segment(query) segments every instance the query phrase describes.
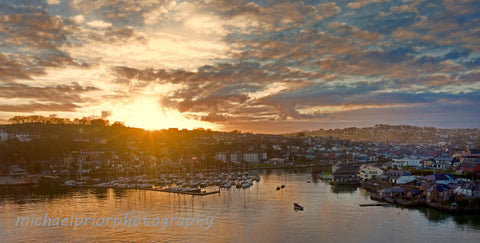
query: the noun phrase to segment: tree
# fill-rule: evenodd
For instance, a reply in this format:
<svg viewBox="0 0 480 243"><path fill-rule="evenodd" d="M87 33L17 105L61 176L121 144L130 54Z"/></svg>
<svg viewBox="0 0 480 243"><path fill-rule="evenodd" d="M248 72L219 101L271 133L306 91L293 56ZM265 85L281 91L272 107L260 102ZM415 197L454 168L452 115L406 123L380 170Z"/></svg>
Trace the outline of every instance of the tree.
<svg viewBox="0 0 480 243"><path fill-rule="evenodd" d="M109 122L108 120L100 119L93 119L95 120L91 120L90 123L93 126L108 126Z"/></svg>

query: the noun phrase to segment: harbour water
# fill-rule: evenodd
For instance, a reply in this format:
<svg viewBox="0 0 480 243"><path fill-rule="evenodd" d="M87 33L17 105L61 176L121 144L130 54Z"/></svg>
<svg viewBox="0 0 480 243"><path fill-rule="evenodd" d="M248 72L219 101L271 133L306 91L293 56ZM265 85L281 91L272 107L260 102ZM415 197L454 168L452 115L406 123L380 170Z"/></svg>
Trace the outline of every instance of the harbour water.
<svg viewBox="0 0 480 243"><path fill-rule="evenodd" d="M0 241L17 242L76 241L74 242L97 241L159 242L157 241L232 242L389 242L477 242L480 237L480 215L458 215L441 212L430 208L418 208L408 209L394 206L360 207L359 204L374 203L369 197L369 193L359 188L345 187L331 187L328 183L321 181L312 181L310 170L290 171L278 170L258 170L261 180L247 189L222 189L220 193L206 196L196 196L131 189L57 189L53 190L34 188L3 189L0 195ZM131 217L151 217L168 218L174 222L163 229L161 224L157 226L136 226L121 225L114 229L110 226L99 226L83 225L74 229L70 226L16 226L18 216L35 217L46 213L51 217L70 218L73 212L76 217L125 217L126 212ZM177 225L177 218L197 218L212 218L211 226L206 230L206 225ZM304 211L294 211L293 206L294 201L304 206ZM285 188L276 190L283 183Z"/></svg>

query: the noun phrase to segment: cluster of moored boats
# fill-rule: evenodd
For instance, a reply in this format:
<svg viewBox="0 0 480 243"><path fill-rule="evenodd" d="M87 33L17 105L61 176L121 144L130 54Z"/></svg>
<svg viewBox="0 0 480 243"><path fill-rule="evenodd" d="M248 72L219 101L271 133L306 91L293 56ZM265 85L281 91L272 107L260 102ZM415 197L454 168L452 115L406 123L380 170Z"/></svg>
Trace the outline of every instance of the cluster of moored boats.
<svg viewBox="0 0 480 243"><path fill-rule="evenodd" d="M217 186L221 188L231 188L233 185L237 188L247 188L253 185L253 181L260 181L260 177L251 175L247 172L242 173L242 172L235 173L211 173L206 175L201 173L197 174L188 174L184 177L178 177L174 175L168 175L168 178L163 177L164 185L168 185L170 181L176 185L185 188L193 188L198 187L202 188L210 186Z"/></svg>
<svg viewBox="0 0 480 243"><path fill-rule="evenodd" d="M102 187L125 188L167 188L171 191L175 191L198 192L202 188L213 186L217 186L221 188L230 188L234 186L237 188L248 188L253 185L254 181L260 181L260 177L251 175L247 172L232 173L188 173L182 176L173 174L163 174L156 178L148 178L145 176L127 177L123 177L107 182L102 182L97 178L93 179L87 178L82 178L78 180L70 180L65 182L64 186L87 186Z"/></svg>

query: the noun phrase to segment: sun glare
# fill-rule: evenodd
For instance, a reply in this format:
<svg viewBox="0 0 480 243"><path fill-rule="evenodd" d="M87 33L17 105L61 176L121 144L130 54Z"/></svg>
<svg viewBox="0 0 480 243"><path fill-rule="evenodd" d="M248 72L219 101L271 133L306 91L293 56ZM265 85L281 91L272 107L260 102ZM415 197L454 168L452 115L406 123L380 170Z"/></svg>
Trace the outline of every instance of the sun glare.
<svg viewBox="0 0 480 243"><path fill-rule="evenodd" d="M155 130L172 128L187 129L201 128L210 129L216 129L217 127L215 124L207 122L190 119L187 118L178 111L170 110L163 110L158 102L156 97L138 97L135 101L127 105L115 108L110 119L114 121L122 121L128 126L142 128L150 130Z"/></svg>

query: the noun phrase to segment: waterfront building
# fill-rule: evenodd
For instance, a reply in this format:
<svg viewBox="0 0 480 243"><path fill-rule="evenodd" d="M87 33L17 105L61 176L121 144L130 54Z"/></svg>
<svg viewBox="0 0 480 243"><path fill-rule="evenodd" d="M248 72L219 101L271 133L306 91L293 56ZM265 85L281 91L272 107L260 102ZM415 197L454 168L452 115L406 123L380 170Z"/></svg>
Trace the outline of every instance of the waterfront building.
<svg viewBox="0 0 480 243"><path fill-rule="evenodd" d="M454 192L454 189L444 184L434 184L433 186L429 187L426 191L426 201L429 202L439 202L441 203L446 201L450 199Z"/></svg>
<svg viewBox="0 0 480 243"><path fill-rule="evenodd" d="M469 197L473 196L473 189L474 189L476 185L473 183L467 183L457 187L454 191L455 194L459 195L463 195Z"/></svg>
<svg viewBox="0 0 480 243"><path fill-rule="evenodd" d="M237 152L234 152L236 153L231 153L230 156L230 160L231 162L236 164L241 162L241 160L239 154L241 153Z"/></svg>
<svg viewBox="0 0 480 243"><path fill-rule="evenodd" d="M397 187L392 187L383 189L378 191L380 198L384 198L388 197L392 198L402 196L405 194L405 190L403 188L396 186Z"/></svg>
<svg viewBox="0 0 480 243"><path fill-rule="evenodd" d="M358 176L360 180L365 180L374 179L378 178L382 173L383 175L383 170L377 167L369 165L362 165L360 167Z"/></svg>
<svg viewBox="0 0 480 243"><path fill-rule="evenodd" d="M359 170L359 166L355 165L339 164L332 166L332 184L357 184L358 182L358 177L357 175Z"/></svg>
<svg viewBox="0 0 480 243"><path fill-rule="evenodd" d="M221 161L226 162L227 160L227 153L223 152L219 152L215 154L215 159Z"/></svg>
<svg viewBox="0 0 480 243"><path fill-rule="evenodd" d="M405 184L415 180L416 178L416 176L412 174L408 171L398 170L390 170L386 172L385 172L382 177L390 182L394 184Z"/></svg>
<svg viewBox="0 0 480 243"><path fill-rule="evenodd" d="M267 159L267 153L265 152L246 152L243 154L243 158L245 162L250 163L258 163L262 161L266 161Z"/></svg>
<svg viewBox="0 0 480 243"><path fill-rule="evenodd" d="M423 197L424 191L422 190L410 190L406 193L406 197L410 199L422 199Z"/></svg>

